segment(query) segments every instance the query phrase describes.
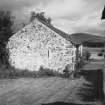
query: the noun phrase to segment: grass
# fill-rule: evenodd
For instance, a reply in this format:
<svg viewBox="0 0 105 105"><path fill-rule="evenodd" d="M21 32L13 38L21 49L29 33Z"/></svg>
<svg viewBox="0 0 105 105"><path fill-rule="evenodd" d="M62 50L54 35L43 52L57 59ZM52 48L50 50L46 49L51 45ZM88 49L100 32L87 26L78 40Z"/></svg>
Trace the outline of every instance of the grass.
<svg viewBox="0 0 105 105"><path fill-rule="evenodd" d="M39 70L40 71L36 71L22 70L16 69L13 67L9 67L11 66L6 67L5 65L2 65L0 69L0 77L1 79L6 78L8 79L9 77L11 79L16 78L31 77L32 78L47 77L53 77L51 76L55 77L55 76L59 77L63 77L64 76L60 73L56 71L52 70L51 70L47 68L44 69L42 66Z"/></svg>
<svg viewBox="0 0 105 105"><path fill-rule="evenodd" d="M83 50L86 50L90 52L91 53L97 53L101 52L104 48L102 48L96 47L98 48L92 47L84 47Z"/></svg>
<svg viewBox="0 0 105 105"><path fill-rule="evenodd" d="M34 78L36 79L30 78L25 78L9 80L8 79L2 80L0 80L0 105L42 105L38 103L44 103L54 101L65 101L66 98L70 96L70 97L73 96L69 93L72 93L73 95L72 91L81 81L82 80L77 80L71 81L67 79L55 77L50 77L52 78Z"/></svg>
<svg viewBox="0 0 105 105"><path fill-rule="evenodd" d="M81 104L83 101L84 100L80 100L80 95L77 94L82 92L80 90L79 92L80 86L83 91L82 86L85 82L83 78L74 80L70 80L62 78L54 77L50 77L52 78L34 78L36 79L30 78L12 79L10 79L0 80L0 105L41 105L41 103L50 103L59 101L60 102L66 102L68 103L75 102L79 104L78 102L78 100ZM90 104L93 105L101 105L99 104ZM88 105L88 102L86 102L87 104Z"/></svg>

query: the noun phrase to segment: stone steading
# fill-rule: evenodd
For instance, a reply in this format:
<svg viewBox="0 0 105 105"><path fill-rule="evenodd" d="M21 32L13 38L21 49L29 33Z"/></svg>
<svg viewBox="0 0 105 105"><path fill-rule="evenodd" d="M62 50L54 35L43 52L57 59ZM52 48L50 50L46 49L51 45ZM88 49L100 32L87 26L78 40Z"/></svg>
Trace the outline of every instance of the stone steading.
<svg viewBox="0 0 105 105"><path fill-rule="evenodd" d="M33 71L35 70L36 72L42 66L45 68L47 68L60 71L61 73L63 69L64 69L66 65L69 65L71 71L72 70L74 69L74 65L73 61L75 60L75 48L72 44L72 43L68 41L64 38L62 37L58 34L42 23L36 19L34 21L15 34L10 38L8 43L7 46L8 50L9 48L9 53L10 57L9 58L10 64L16 68L21 69L27 69Z"/></svg>

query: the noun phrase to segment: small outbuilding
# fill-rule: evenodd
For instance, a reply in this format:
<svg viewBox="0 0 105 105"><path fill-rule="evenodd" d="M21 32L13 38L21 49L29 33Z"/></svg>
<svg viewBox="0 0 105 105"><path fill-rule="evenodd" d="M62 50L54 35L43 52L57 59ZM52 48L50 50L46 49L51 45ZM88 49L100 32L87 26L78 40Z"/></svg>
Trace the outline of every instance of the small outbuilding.
<svg viewBox="0 0 105 105"><path fill-rule="evenodd" d="M46 68L60 72L64 72L63 71L68 65L69 70L75 70L75 61L77 56L76 55L76 48L81 44L75 43L74 43L72 39L69 35L54 27L54 26L38 17L36 17L35 20L28 25L26 25L26 26L11 37L10 38L8 42L7 47L9 50L9 61L12 66L21 70L25 70L25 69L33 71L37 71L41 68L40 67Z"/></svg>

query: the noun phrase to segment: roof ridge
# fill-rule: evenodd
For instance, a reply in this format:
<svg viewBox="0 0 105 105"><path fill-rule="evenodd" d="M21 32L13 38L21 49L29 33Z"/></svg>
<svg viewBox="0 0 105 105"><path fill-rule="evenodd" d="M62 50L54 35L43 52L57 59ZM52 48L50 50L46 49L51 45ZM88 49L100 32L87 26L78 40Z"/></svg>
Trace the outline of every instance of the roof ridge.
<svg viewBox="0 0 105 105"><path fill-rule="evenodd" d="M72 44L74 44L71 38L70 36L69 38L70 35L63 31L55 27L51 24L48 23L44 21L39 18L37 18L40 22L48 27L52 30L57 33L64 38L69 41L71 41Z"/></svg>

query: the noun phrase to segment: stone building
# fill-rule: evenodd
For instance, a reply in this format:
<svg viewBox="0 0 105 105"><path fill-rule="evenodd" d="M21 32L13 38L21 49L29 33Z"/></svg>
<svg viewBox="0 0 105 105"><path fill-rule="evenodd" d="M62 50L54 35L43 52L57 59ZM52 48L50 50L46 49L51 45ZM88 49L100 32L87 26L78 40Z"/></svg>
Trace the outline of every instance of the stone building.
<svg viewBox="0 0 105 105"><path fill-rule="evenodd" d="M58 72L62 72L65 68L67 65L69 68L69 70L74 70L75 61L76 57L76 49L75 45L68 34L65 33L54 27L50 24L39 18L35 18L35 20L28 25L26 26L11 37L8 42L7 47L9 50L9 60L11 65L21 70L25 70L25 69L33 71L38 71L40 67L47 68L58 71Z"/></svg>

